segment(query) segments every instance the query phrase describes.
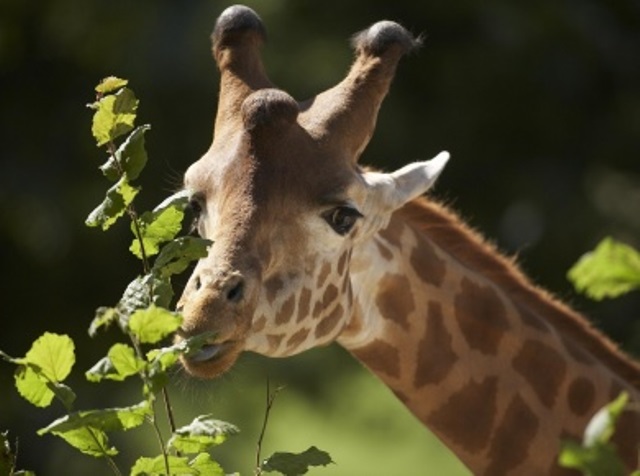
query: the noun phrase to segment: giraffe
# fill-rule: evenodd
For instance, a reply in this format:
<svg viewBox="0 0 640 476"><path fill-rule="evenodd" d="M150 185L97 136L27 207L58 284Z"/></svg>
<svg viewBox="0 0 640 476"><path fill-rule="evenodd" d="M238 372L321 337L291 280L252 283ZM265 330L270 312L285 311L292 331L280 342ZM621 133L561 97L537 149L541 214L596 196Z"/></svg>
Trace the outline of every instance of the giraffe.
<svg viewBox="0 0 640 476"><path fill-rule="evenodd" d="M262 20L248 7L232 6L220 14L212 35L213 55L220 71L220 92L212 145L185 173L184 186L189 193L198 233L212 241L208 256L197 263L176 308L185 316L177 341L210 330L216 334L198 353L181 359L186 371L199 378L214 378L230 368L242 352L250 351L273 357L285 357L336 341L388 386L407 408L451 449L474 474L501 475L576 474L555 465L562 438L579 438L593 413L625 389L634 401L639 401L640 367L578 314L529 281L513 262L464 224L452 210L424 196L447 164L447 152L389 173L364 168L357 163L374 130L377 115L401 57L421 43L403 27L391 21L381 21L354 36L355 59L346 77L335 86L301 103L270 83L259 54L266 35ZM614 439L628 468L637 468L640 416L629 409L620 420Z"/></svg>

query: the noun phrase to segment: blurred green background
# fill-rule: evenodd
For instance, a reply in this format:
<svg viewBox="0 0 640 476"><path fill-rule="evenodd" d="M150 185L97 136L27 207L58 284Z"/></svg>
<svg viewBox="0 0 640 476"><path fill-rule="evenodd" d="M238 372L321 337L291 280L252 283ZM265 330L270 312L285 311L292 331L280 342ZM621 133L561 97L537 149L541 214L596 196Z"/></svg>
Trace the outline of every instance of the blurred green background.
<svg viewBox="0 0 640 476"><path fill-rule="evenodd" d="M435 192L508 253L517 254L527 274L589 316L628 350L640 349L638 293L612 302L591 303L575 295L564 275L572 263L607 234L640 247L640 3L636 0L445 1L362 1L258 0L245 2L262 16L270 35L263 57L273 81L301 100L341 80L352 59L347 38L377 20L392 19L427 37L424 49L403 61L363 161L389 169L448 149L453 157ZM117 334L110 332L91 342L85 332L97 306L115 304L129 281L139 272L136 260L128 253L129 231L124 222L106 234L83 227L85 217L102 199L106 184L96 168L106 157L94 147L90 132L91 112L84 106L93 100L93 86L110 73L127 78L142 101L138 122L153 124L146 141L151 161L143 177L138 209L149 209L179 185L184 169L209 147L219 77L210 55L209 35L218 14L232 2L191 0L0 0L0 254L3 268L0 349L19 357L44 330L69 334L78 343L78 375L70 382L79 392L78 408L131 404L137 401L137 388L83 383L82 373L102 357ZM266 380L286 387L276 401L266 437L264 455L274 450L301 451L313 444L331 453L337 465L310 474L341 475L451 475L468 474L390 394L342 350L334 346L280 361L246 355L232 372L215 382L196 382L177 371L171 390L180 424L200 413L214 413L239 425L243 432L215 453L227 470L251 474L265 400ZM0 362L0 427L19 440L19 466L45 474L109 474L105 463L77 454L55 437L36 437L34 432L61 414L61 409L34 410L13 390L11 366ZM120 461L125 469L138 454L156 455L152 433L142 429L123 449Z"/></svg>

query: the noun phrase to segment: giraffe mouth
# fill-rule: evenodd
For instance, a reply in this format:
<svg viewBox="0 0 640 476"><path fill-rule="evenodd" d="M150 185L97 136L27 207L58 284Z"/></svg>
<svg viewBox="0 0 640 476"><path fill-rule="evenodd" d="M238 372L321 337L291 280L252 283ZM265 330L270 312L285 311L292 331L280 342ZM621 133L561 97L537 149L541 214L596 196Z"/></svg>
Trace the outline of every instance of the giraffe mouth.
<svg viewBox="0 0 640 476"><path fill-rule="evenodd" d="M193 376L208 379L214 378L224 373L234 364L242 350L240 345L235 341L226 341L218 343L208 343L192 354L183 356L181 360L186 371Z"/></svg>
<svg viewBox="0 0 640 476"><path fill-rule="evenodd" d="M219 344L206 344L198 351L192 355L186 358L191 362L198 363L205 362L214 359L222 352L224 347L224 342Z"/></svg>

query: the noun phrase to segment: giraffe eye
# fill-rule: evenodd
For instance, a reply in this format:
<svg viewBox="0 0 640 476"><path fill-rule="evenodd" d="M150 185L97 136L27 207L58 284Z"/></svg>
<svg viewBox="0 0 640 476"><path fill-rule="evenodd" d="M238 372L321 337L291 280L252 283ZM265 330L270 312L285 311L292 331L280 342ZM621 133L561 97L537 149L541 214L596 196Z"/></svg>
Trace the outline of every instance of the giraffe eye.
<svg viewBox="0 0 640 476"><path fill-rule="evenodd" d="M353 228L358 218L364 217L356 208L348 206L339 206L324 213L322 216L337 234L344 236Z"/></svg>

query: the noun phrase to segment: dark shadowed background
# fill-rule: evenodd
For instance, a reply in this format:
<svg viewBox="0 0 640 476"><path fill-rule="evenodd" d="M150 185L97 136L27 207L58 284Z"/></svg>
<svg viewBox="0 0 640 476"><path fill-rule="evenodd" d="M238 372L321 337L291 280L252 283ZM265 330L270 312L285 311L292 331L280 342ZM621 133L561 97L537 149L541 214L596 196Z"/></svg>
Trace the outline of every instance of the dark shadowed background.
<svg viewBox="0 0 640 476"><path fill-rule="evenodd" d="M640 351L639 294L597 304L576 296L564 275L573 262L607 234L640 247L640 2L636 0L543 0L526 4L508 1L363 1L255 0L245 2L262 16L270 36L263 55L273 81L301 100L341 80L352 58L348 40L352 34L383 18L397 21L427 38L423 50L403 60L380 117L376 134L362 160L388 170L448 149L453 157L435 191L506 252L516 255L529 276L578 308L628 349ZM112 74L127 78L141 100L138 123L152 123L146 142L151 161L143 175L138 209L148 209L180 185L182 172L209 147L216 104L218 75L210 54L209 36L218 13L233 2L158 0L0 0L0 255L3 269L0 350L19 357L44 330L68 334L76 340L79 364L71 381L79 393L78 408L136 403L138 388L83 383L82 373L102 357L117 334L112 331L91 341L85 332L97 306L115 304L129 281L139 272L137 261L127 252L130 231L124 221L106 234L83 226L86 215L101 201L107 186L97 168L106 156L95 148L90 132L91 111L84 106L93 100L93 87L101 78ZM181 424L199 413L213 412L238 424L244 433L215 453L228 470L250 475L264 401L266 374L275 384L288 386L276 403L264 450L300 451L313 444L329 451L338 464L314 475L465 474L391 396L340 349L331 347L280 362L248 355L231 374L214 383L194 383L179 373L172 388ZM0 428L19 440L19 466L46 474L108 474L106 464L75 453L54 436L36 437L33 432L62 413L61 408L35 410L13 390L12 367L0 362ZM126 472L136 455L156 455L152 433L142 429L120 460Z"/></svg>

